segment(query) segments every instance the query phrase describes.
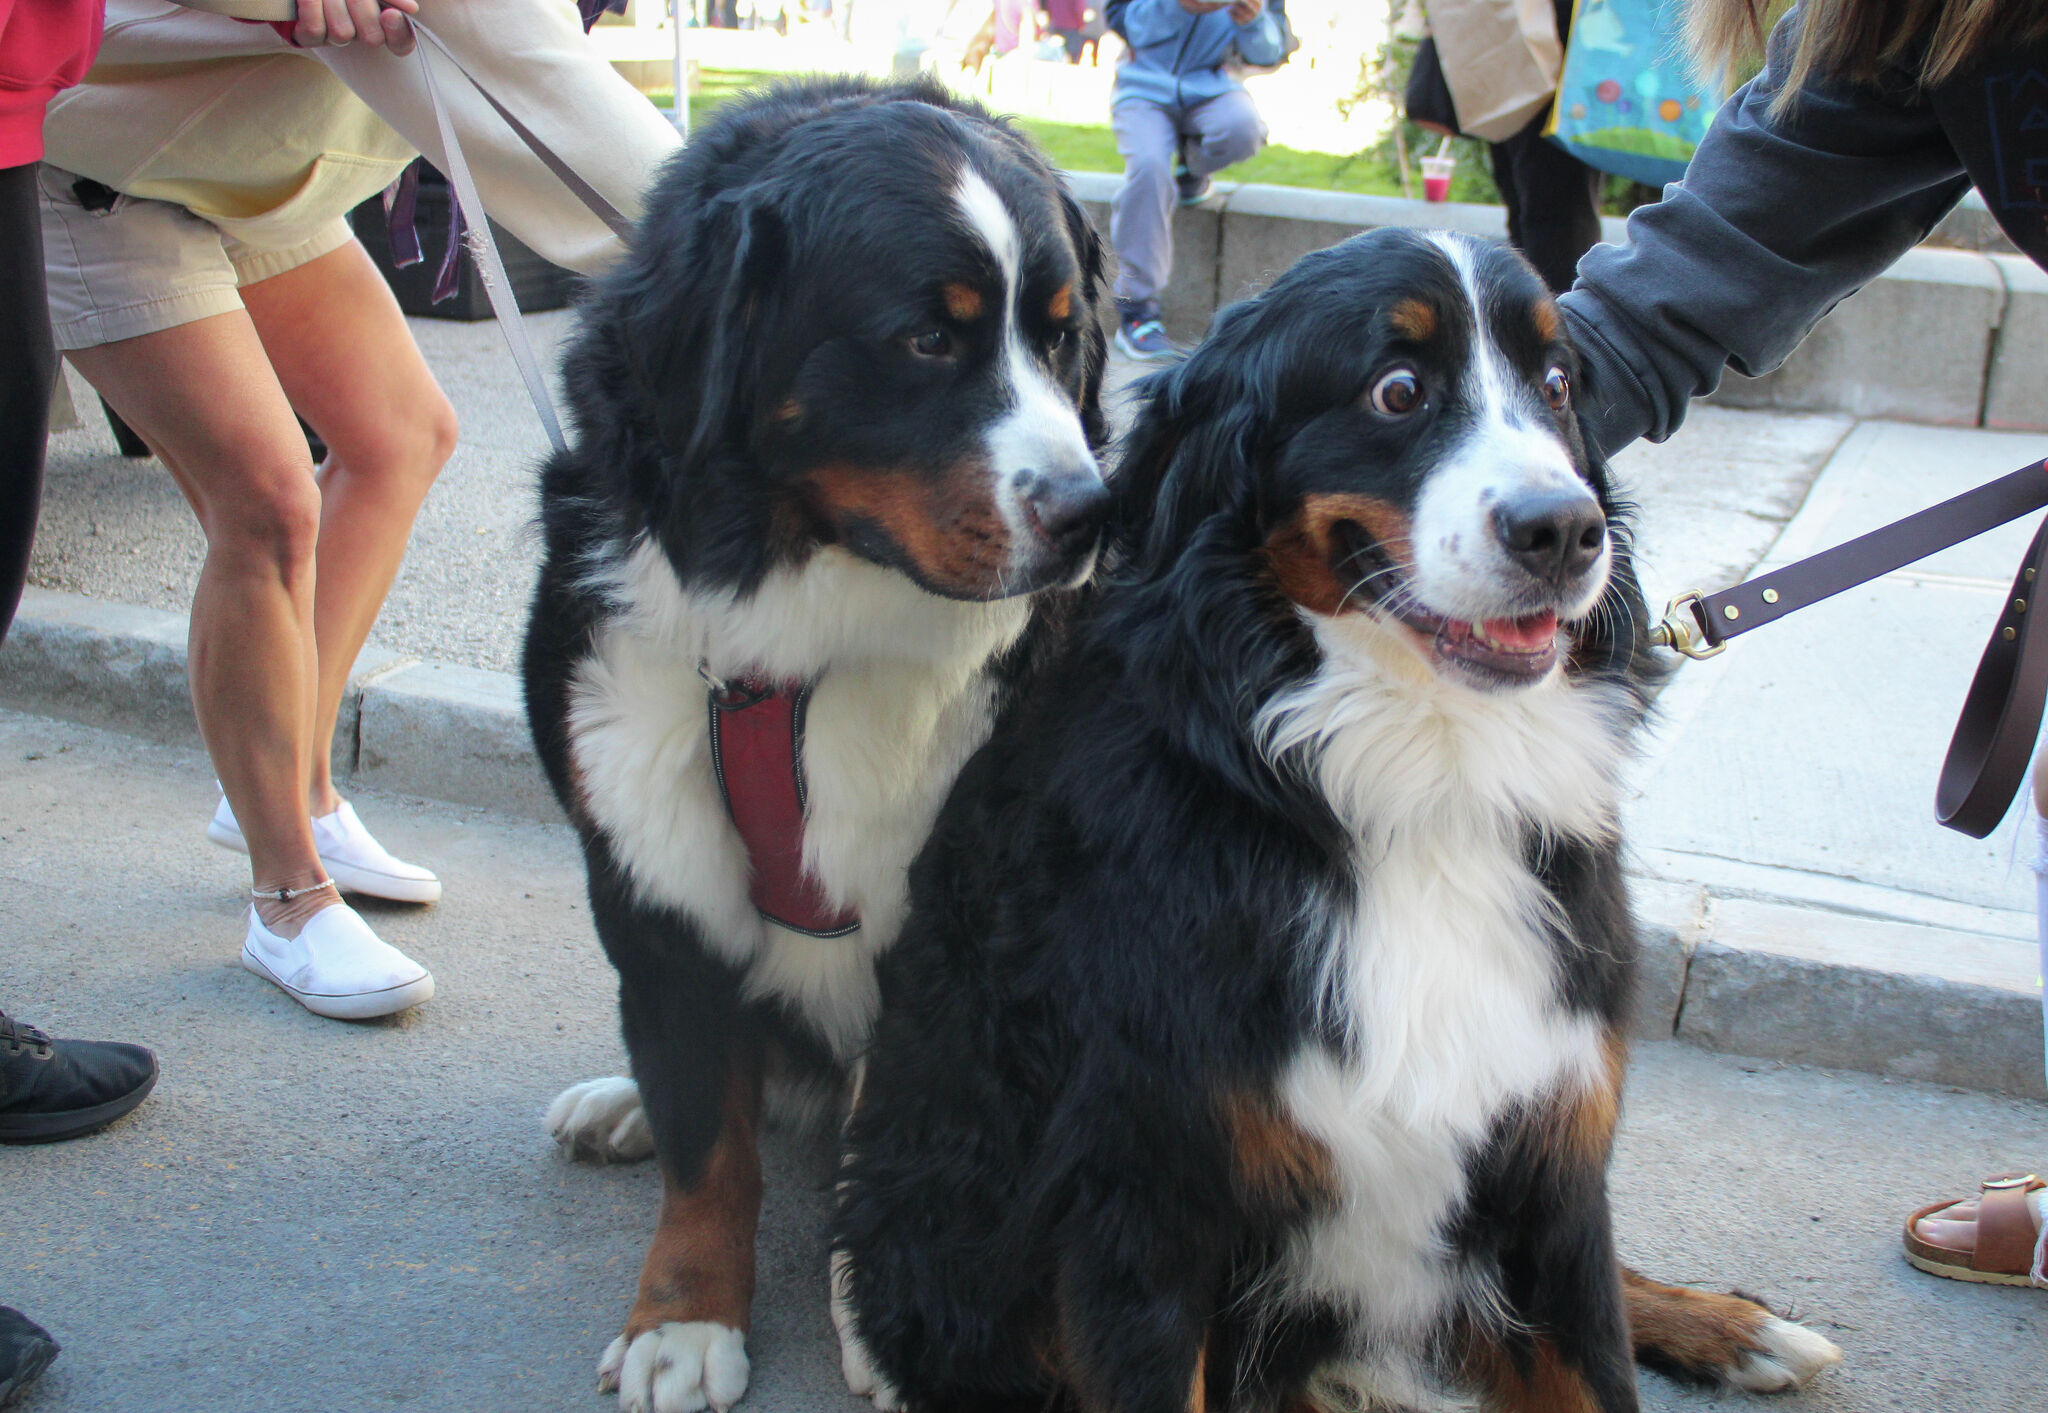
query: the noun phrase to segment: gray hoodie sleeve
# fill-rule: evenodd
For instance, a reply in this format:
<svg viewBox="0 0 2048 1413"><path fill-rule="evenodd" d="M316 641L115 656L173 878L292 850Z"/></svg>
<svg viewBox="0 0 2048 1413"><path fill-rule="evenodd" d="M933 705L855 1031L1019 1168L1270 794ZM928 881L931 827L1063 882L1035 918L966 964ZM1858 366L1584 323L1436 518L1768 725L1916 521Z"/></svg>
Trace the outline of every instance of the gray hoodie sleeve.
<svg viewBox="0 0 2048 1413"><path fill-rule="evenodd" d="M1630 216L1628 246L1598 246L1581 261L1576 287L1560 299L1584 364L1578 401L1596 439L1609 454L1644 434L1660 442L1680 425L1691 399L1714 391L1726 365L1753 376L1777 368L1822 316L1921 240L1969 187L1960 160L1908 73L1889 75L1874 85L1814 82L1781 119L1767 112L1796 35L1797 10L1772 34L1765 71L1723 105L1681 182L1667 189L1664 200Z"/></svg>

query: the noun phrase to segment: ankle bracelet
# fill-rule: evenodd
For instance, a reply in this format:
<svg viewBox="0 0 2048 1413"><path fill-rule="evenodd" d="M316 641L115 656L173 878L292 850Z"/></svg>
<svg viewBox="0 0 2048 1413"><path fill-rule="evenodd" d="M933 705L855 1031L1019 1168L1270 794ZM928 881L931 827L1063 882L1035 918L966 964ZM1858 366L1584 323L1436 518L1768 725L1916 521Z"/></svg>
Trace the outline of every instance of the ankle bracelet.
<svg viewBox="0 0 2048 1413"><path fill-rule="evenodd" d="M255 899L270 899L282 903L291 901L296 898L323 890L337 888L335 882L331 878L298 888L279 887L275 888L253 888L250 895Z"/></svg>

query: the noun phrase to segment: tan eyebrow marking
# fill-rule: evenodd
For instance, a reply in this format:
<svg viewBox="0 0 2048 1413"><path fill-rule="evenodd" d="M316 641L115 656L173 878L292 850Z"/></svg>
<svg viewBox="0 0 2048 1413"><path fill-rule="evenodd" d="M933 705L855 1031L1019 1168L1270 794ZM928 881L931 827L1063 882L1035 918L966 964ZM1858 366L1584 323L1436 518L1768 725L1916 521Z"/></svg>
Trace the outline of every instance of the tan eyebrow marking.
<svg viewBox="0 0 2048 1413"><path fill-rule="evenodd" d="M947 312L954 320L966 322L979 318L983 311L984 303L980 292L965 283L950 282L943 286L942 293Z"/></svg>
<svg viewBox="0 0 2048 1413"><path fill-rule="evenodd" d="M1423 300L1411 297L1401 300L1390 309L1388 316L1390 326L1398 334L1413 341L1425 341L1436 332L1437 318L1435 310Z"/></svg>
<svg viewBox="0 0 2048 1413"><path fill-rule="evenodd" d="M1546 344L1560 341L1562 337L1562 325L1560 312L1554 300L1546 298L1537 302L1532 309L1532 317L1539 335Z"/></svg>
<svg viewBox="0 0 2048 1413"><path fill-rule="evenodd" d="M1048 316L1055 321L1064 321L1071 315L1073 299L1073 287L1070 283L1063 285L1054 292L1048 305Z"/></svg>

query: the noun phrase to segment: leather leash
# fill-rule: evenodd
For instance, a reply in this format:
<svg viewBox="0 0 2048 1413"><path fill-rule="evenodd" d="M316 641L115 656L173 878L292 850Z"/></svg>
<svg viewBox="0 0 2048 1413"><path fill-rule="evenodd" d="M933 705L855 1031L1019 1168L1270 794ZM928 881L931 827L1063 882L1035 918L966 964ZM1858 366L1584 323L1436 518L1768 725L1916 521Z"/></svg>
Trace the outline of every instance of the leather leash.
<svg viewBox="0 0 2048 1413"><path fill-rule="evenodd" d="M2048 461L2041 461L1828 550L1714 594L1686 592L1671 601L1651 640L1695 660L1717 656L1732 639L2048 505ZM2036 584L2048 573L2048 520L2035 535L1998 618L1967 695L1940 776L1935 802L1938 822L1978 839L1990 834L2004 816L2026 772L2048 695L2048 611L2029 611Z"/></svg>

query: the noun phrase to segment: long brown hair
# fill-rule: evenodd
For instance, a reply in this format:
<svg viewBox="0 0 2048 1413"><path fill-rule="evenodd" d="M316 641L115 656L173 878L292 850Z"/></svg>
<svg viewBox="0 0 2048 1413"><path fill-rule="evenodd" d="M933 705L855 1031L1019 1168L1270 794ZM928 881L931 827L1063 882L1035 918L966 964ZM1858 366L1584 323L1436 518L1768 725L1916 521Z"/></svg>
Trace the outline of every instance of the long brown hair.
<svg viewBox="0 0 2048 1413"><path fill-rule="evenodd" d="M1819 75L1868 82L1924 45L1919 80L1934 85L2006 44L2024 43L2048 36L2048 7L2039 0L1804 0L1802 32L1789 69L1783 79L1772 109L1783 110L1809 80ZM1703 70L1731 77L1761 50L1772 0L1689 0L1687 39Z"/></svg>

